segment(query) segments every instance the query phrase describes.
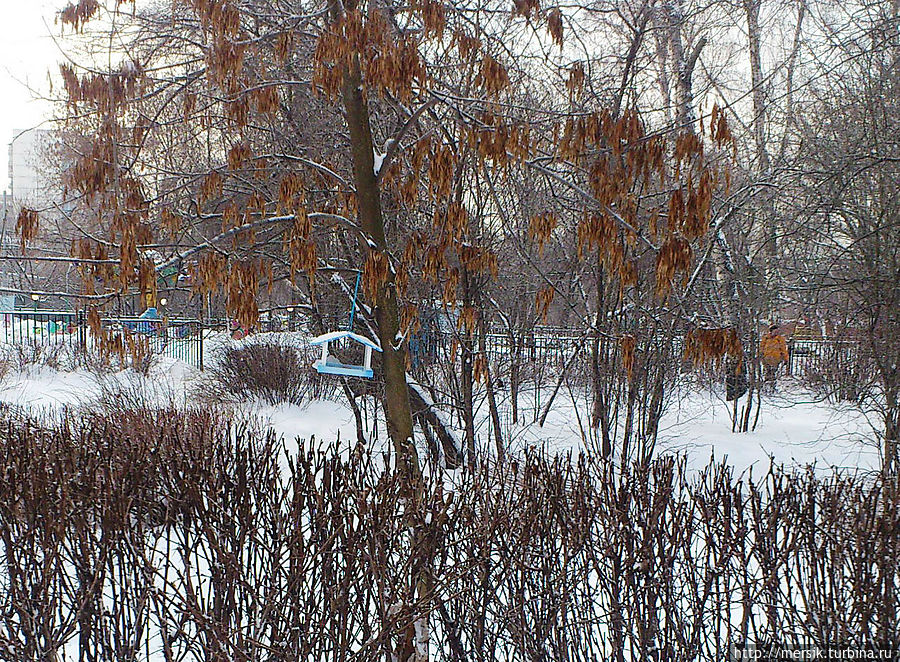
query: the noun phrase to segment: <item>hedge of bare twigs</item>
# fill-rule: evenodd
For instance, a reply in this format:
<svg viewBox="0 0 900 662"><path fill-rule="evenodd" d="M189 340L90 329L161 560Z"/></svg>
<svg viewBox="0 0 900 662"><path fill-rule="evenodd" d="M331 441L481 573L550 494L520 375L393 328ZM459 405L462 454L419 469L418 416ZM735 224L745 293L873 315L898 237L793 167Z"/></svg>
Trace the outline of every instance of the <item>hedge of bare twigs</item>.
<svg viewBox="0 0 900 662"><path fill-rule="evenodd" d="M0 660L18 660L131 660L385 660L402 648L409 627L427 611L433 660L725 660L730 642L768 640L829 644L898 643L898 559L900 555L900 501L896 487L875 478L772 471L756 480L736 480L724 466L713 466L698 477L668 458L615 474L586 462L529 455L429 483L420 507L402 498L398 476L379 457L360 451L304 451L283 470L278 441L217 421L212 413L121 414L94 420L73 419L49 427L14 418L5 411L0 433ZM411 579L426 569L431 581L430 600L412 600Z"/></svg>

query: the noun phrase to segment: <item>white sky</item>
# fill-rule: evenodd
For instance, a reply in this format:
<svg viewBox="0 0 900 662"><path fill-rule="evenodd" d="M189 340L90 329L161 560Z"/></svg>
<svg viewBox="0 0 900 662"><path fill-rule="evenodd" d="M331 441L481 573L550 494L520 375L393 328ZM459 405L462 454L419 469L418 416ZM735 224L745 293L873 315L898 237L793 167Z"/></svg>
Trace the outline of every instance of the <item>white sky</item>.
<svg viewBox="0 0 900 662"><path fill-rule="evenodd" d="M60 27L54 25L55 12L67 4L67 0L0 0L0 115L0 190L8 190L8 145L17 131L33 127L49 117L51 113L51 106L46 101L34 100L35 95L47 95L49 88L47 73L51 71L55 75L58 70L59 51L51 36L60 35Z"/></svg>

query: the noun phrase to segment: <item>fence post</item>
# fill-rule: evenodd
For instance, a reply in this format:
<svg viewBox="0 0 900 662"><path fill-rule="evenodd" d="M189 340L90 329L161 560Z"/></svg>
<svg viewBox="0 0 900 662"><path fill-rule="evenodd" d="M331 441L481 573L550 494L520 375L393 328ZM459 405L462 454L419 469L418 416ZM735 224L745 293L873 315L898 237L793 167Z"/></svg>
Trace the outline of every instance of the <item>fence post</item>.
<svg viewBox="0 0 900 662"><path fill-rule="evenodd" d="M83 310L77 311L76 320L77 335L79 347L81 351L86 353L86 332L85 315Z"/></svg>
<svg viewBox="0 0 900 662"><path fill-rule="evenodd" d="M199 368L202 372L204 369L204 327L202 317L198 322L198 339L199 345L198 349L199 357Z"/></svg>

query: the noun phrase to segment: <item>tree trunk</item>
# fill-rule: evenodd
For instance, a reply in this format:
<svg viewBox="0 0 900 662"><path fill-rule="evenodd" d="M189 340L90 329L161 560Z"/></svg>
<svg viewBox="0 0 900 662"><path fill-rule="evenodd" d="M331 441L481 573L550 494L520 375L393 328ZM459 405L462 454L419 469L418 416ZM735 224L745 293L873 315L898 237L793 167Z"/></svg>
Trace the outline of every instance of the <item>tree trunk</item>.
<svg viewBox="0 0 900 662"><path fill-rule="evenodd" d="M472 338L470 333L464 332L461 339L461 376L462 404L463 423L465 432L465 448L467 466L473 467L476 462L475 433L474 422L474 387Z"/></svg>
<svg viewBox="0 0 900 662"><path fill-rule="evenodd" d="M511 329L509 333L511 358L509 382L510 393L511 413L512 421L514 425L518 424L519 419L518 404L518 398L521 372L520 368L521 356L521 345L519 336Z"/></svg>
<svg viewBox="0 0 900 662"><path fill-rule="evenodd" d="M452 429L436 408L432 400L421 386L410 380L409 385L409 395L411 407L413 411L415 419L420 421L424 429L426 424L437 437L442 449L445 469L455 469L459 467L462 459L462 449L452 433Z"/></svg>
<svg viewBox="0 0 900 662"><path fill-rule="evenodd" d="M485 372L487 396L492 425L493 428L498 461L502 461L505 456L505 447L503 443L499 412L494 391L494 384L491 372L490 362L488 356L486 344L486 337L487 333L485 321L483 315L480 314L478 334L479 351L485 362Z"/></svg>
<svg viewBox="0 0 900 662"><path fill-rule="evenodd" d="M613 449L609 431L608 410L607 412L608 402L604 395L604 386L601 368L601 358L602 344L600 327L604 318L603 314L605 303L604 293L605 285L605 274L600 255L598 253L596 307L594 323L595 327L592 333L591 356L593 401L591 423L592 430L599 431L602 441L601 450L602 457L608 459L612 457Z"/></svg>
<svg viewBox="0 0 900 662"><path fill-rule="evenodd" d="M765 292L768 305L766 312L771 318L777 312L778 302L777 280L774 276L777 256L776 237L775 201L771 184L772 172L770 158L766 144L766 105L761 56L761 41L759 19L761 0L744 0L744 6L747 19L748 33L748 46L751 69L751 75L753 110L753 131L757 156L758 177L768 185L763 187L760 203L760 213L754 228L753 249L751 257L758 263L762 282L762 291Z"/></svg>
<svg viewBox="0 0 900 662"><path fill-rule="evenodd" d="M690 54L686 53L682 39L682 26L684 22L684 15L680 0L669 0L663 5L666 13L668 30L673 62L676 69L676 83L677 117L679 128L684 131L694 132L695 114L693 108L692 76L695 65L701 51L706 42L705 37L699 40Z"/></svg>
<svg viewBox="0 0 900 662"><path fill-rule="evenodd" d="M898 473L898 442L900 442L900 404L897 389L888 387L886 391L886 403L884 417L884 433L883 448L882 469L884 476L890 476Z"/></svg>
<svg viewBox="0 0 900 662"><path fill-rule="evenodd" d="M465 446L468 466L475 467L476 461L474 406L474 376L473 372L474 346L473 336L467 328L462 330L460 347L461 351L461 381L462 409L465 434ZM470 277L468 270L463 266L462 271L462 294L464 307L473 305Z"/></svg>
<svg viewBox="0 0 900 662"><path fill-rule="evenodd" d="M398 463L412 477L417 477L419 470L418 458L413 438L413 425L406 379L406 350L402 343L398 343L399 318L397 297L393 270L389 269L386 281L379 288L375 302L375 314L382 353L382 360L385 384L384 394L387 429L393 443ZM379 186L374 169L374 154L368 107L363 93L362 80L358 55L354 56L351 65L344 75L342 93L350 135L353 163L354 179L357 195L360 225L372 243L365 243L364 251L377 253L385 260L389 260L383 220Z"/></svg>
<svg viewBox="0 0 900 662"><path fill-rule="evenodd" d="M545 404L538 423L541 428L544 424L554 401L562 385L566 379L569 370L578 356L582 353L583 347L579 344L573 344L572 350L561 371L554 388L548 400Z"/></svg>
<svg viewBox="0 0 900 662"><path fill-rule="evenodd" d="M665 16L656 7L653 11L653 22L655 45L656 46L655 53L657 62L658 74L658 82L663 102L663 106L665 113L666 122L670 124L672 120L671 97L671 93L668 68L668 59L667 36L665 28Z"/></svg>
<svg viewBox="0 0 900 662"><path fill-rule="evenodd" d="M342 389L353 414L356 426L357 438L357 443L364 446L366 442L365 433L365 428L360 409L356 401L356 396L348 383L348 379L341 377L341 383Z"/></svg>

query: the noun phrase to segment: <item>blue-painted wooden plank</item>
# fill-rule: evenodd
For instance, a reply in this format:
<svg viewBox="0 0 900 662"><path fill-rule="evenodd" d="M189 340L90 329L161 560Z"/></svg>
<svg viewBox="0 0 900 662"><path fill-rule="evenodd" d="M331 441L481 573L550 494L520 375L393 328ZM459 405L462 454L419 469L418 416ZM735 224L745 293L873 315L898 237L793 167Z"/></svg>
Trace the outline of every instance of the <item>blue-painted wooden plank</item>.
<svg viewBox="0 0 900 662"><path fill-rule="evenodd" d="M313 364L317 371L322 374L326 374L350 376L365 378L372 378L374 374L373 369L367 369L362 366L357 366L341 364L323 364L320 360Z"/></svg>

